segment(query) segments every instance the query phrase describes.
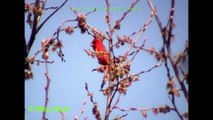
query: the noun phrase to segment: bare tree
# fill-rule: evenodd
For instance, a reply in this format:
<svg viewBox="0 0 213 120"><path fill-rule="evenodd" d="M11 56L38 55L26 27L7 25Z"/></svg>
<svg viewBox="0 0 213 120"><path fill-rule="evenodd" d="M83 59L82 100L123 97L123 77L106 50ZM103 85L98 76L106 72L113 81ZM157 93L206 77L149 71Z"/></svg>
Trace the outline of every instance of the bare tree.
<svg viewBox="0 0 213 120"><path fill-rule="evenodd" d="M39 64L44 62L45 68L45 75L47 82L45 89L45 95L44 108L47 108L49 99L48 93L52 91L49 90L51 79L49 72L49 64L53 64L55 61L49 61L49 53L52 52L58 55L62 62L65 62L64 55L62 49L63 45L60 35L63 31L69 35L74 35L74 29L80 29L81 33L100 39L102 43L104 40L108 42L108 51L101 51L85 49L86 54L93 58L97 58L101 55L107 54L109 57L109 62L106 66L101 64L92 70L102 74L103 74L102 84L100 86L100 90L106 98L105 114L101 115L98 103L95 99L92 92L89 89L88 83L85 83L85 89L87 92L91 102L93 105L92 112L97 120L109 120L112 111L117 109L122 112L131 111L137 111L141 112L142 116L146 118L148 116L147 111L152 111L155 115L159 113L168 113L173 110L178 116L180 120L188 119L188 111L181 113L178 108L177 99L175 98L182 96L186 97L184 102L188 103L188 62L188 40L186 40L185 49L179 52L177 57L172 51L172 41L175 37L173 30L175 26L174 20L175 6L175 0L171 0L171 5L168 18L168 22L165 26L162 24L160 16L158 16L157 6L154 5L151 0L147 0L147 6L149 6L151 12L145 23L137 30L128 35L120 36L117 32L122 30L122 21L127 18L131 11L138 4L140 0L134 0L127 10L122 13L120 18L115 21L112 21L111 11L111 4L109 0L105 0L106 6L106 12L105 21L109 29L105 33L86 21L90 14L96 12L96 9L85 14L80 14L77 10L70 7L71 11L75 13L76 17L72 19L66 20L61 24L49 38L42 40L41 47L33 56L29 56L29 52L36 39L36 36L52 16L56 13L66 4L68 0L65 0L60 6L45 8L46 0L35 0L35 3L25 3L25 11L27 19L26 23L31 27L31 34L29 40L26 40L25 51L25 80L33 79L33 72L30 66L35 63ZM136 83L140 80L140 76L158 68L163 66L166 70L165 74L168 78L167 86L168 92L168 98L171 102L172 106L168 105L154 106L151 108L140 107L140 108L135 107L125 108L119 105L121 95L126 95L129 87ZM157 63L148 69L132 74L131 66L139 52L144 52L153 56L159 63ZM157 22L159 30L162 36L162 48L159 50L153 47L146 47L147 38L146 36L143 40L142 37L153 21ZM126 44L128 47L124 54L116 55L115 51ZM46 13L44 12L51 9L55 10L43 21L40 21L41 16ZM74 117L75 120L78 120L80 116L84 113L84 109L87 105L85 100L79 114ZM128 115L126 114L122 114L114 117L114 120L120 120ZM46 111L43 112L42 120L47 120ZM76 26L66 26L67 23L77 23ZM42 59L37 59L38 54L42 54ZM63 120L65 116L64 112L60 112ZM141 45L135 44L139 41L143 41ZM84 119L88 119L86 116Z"/></svg>

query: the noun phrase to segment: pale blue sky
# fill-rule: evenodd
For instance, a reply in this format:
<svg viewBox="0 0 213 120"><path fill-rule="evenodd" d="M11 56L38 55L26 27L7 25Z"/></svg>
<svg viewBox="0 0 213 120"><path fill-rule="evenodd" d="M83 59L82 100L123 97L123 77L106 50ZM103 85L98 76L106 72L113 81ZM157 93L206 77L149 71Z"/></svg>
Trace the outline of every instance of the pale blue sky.
<svg viewBox="0 0 213 120"><path fill-rule="evenodd" d="M96 59L91 58L85 53L84 49L92 49L89 44L93 38L87 34L81 34L79 29L76 29L73 35L62 33L60 37L64 46L62 49L65 55L66 63L62 62L55 52L50 54L49 60L55 60L55 63L49 65L49 70L51 81L49 95L49 102L48 106L52 108L55 106L69 107L70 111L66 113L66 117L65 120L72 119L80 111L84 98L88 101L85 108L85 112L81 118L87 116L89 120L93 120L95 119L92 113L92 105L85 89L84 88L84 83L87 82L90 90L94 95L94 100L98 102L102 117L104 116L105 109L106 97L99 91L102 80L103 74L95 72L91 72L91 70L99 65ZM141 75L140 80L128 88L127 95L121 97L119 106L124 108L137 107L146 107L146 108L162 106L166 104L171 106L171 103L168 97L166 86L168 80L164 66L152 71ZM41 42L42 40L51 36L62 22L68 19L73 19L77 16L70 10L70 6L74 7L87 8L96 7L101 8L105 8L105 0L69 0L64 7L49 20L45 27L41 29L31 50L29 56L32 56L41 46ZM35 65L31 66L34 73L34 79L25 82L25 120L40 120L42 117L42 112L29 112L29 106L44 106L46 80L44 75L45 69L43 63L39 66ZM185 40L188 40L188 1L184 0L176 0L174 22L177 24L174 30L175 40L172 44L174 54L183 49L185 44ZM135 6L143 9L135 12L131 12L121 24L121 29L117 32L120 36L129 35L143 26L147 20L150 13L150 8L149 8L146 0L142 0ZM162 45L162 38L160 34L158 26L154 18L153 21L142 36L137 45L140 45L146 36L148 40L145 48L154 47L159 50ZM131 73L136 73L142 70L146 70L158 63L153 57L145 52L140 52L132 63L131 69ZM104 11L98 11L87 16L87 23L97 28L104 33L109 28L105 22L104 18L106 14ZM170 0L152 0L157 7L158 14L164 26L166 23L168 18L170 6ZM166 114L159 114L155 117L152 112L148 112L148 120L179 120L177 114L173 112ZM111 4L111 7L117 7L128 8L133 0L110 0ZM188 105L183 97L181 97L176 100L181 113L188 111ZM132 112L128 112L128 116L123 119L127 120L139 120L144 119L139 112L134 111ZM47 116L48 120L60 120L60 113L52 111L54 112L47 112ZM52 1L48 0L46 6L46 7L57 6L61 4L64 0L56 0ZM112 20L116 20L120 18L123 12L112 12ZM115 50L116 55L123 53L130 46L125 46ZM117 115L121 115L127 113L116 110L111 113L111 119ZM25 24L25 33L26 39L29 39L30 31L29 26ZM53 10L49 10L42 17L41 22L49 13ZM66 24L75 26L77 22ZM34 0L24 0L27 2L34 2ZM38 55L36 59L41 59L41 55ZM115 40L116 36L113 37Z"/></svg>

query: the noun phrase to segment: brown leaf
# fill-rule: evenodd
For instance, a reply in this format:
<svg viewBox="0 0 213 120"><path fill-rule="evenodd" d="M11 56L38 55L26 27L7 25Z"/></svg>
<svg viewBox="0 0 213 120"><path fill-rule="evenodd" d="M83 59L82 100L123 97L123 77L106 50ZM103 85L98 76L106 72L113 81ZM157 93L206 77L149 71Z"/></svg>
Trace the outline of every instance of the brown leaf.
<svg viewBox="0 0 213 120"><path fill-rule="evenodd" d="M109 23L109 16L107 15L106 14L105 19L106 23Z"/></svg>
<svg viewBox="0 0 213 120"><path fill-rule="evenodd" d="M174 77L172 80L168 81L167 85L167 89L168 89L174 86L175 82L175 81Z"/></svg>
<svg viewBox="0 0 213 120"><path fill-rule="evenodd" d="M177 90L174 86L171 90L172 93L178 97L180 97L180 94L178 90Z"/></svg>
<svg viewBox="0 0 213 120"><path fill-rule="evenodd" d="M68 27L63 30L67 33L65 34L67 34L71 35L74 31L74 28L72 26L68 26Z"/></svg>
<svg viewBox="0 0 213 120"><path fill-rule="evenodd" d="M183 115L184 118L188 119L188 113L186 111Z"/></svg>
<svg viewBox="0 0 213 120"><path fill-rule="evenodd" d="M153 111L152 111L154 115L157 115L159 113L158 108L154 108Z"/></svg>

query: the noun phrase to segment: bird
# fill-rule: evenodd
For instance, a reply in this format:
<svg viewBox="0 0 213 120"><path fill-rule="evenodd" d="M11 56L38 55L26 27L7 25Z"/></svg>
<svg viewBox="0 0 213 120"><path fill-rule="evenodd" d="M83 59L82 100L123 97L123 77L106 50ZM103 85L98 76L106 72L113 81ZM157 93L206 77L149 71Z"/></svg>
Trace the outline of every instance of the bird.
<svg viewBox="0 0 213 120"><path fill-rule="evenodd" d="M104 73L105 75L109 75L110 71L110 58L109 53L106 48L101 39L96 37L94 37L93 41L89 44L92 46L94 51L97 52L97 57L99 64L106 66L104 67L105 69ZM101 87L101 91L104 86L106 82L105 79L102 81Z"/></svg>
<svg viewBox="0 0 213 120"><path fill-rule="evenodd" d="M99 38L94 38L92 42L90 44L93 48L93 50L97 52L97 57L99 64L106 66L109 66L110 62L108 61L110 61L109 57L109 53L106 48L101 39Z"/></svg>

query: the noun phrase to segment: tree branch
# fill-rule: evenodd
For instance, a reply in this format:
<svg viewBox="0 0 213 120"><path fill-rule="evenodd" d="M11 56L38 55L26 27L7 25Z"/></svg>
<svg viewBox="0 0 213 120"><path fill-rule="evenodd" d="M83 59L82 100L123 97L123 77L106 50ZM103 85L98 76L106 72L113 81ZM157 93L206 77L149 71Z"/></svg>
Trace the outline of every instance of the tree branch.
<svg viewBox="0 0 213 120"><path fill-rule="evenodd" d="M107 8L107 14L108 20L107 22L109 30L109 35L108 33L109 40L108 44L109 52L109 62L110 60L109 69L109 85L110 87L112 83L111 82L111 76L112 66L111 68L112 63L110 59L111 57L112 48L111 50L112 40L112 34L113 34L111 26L111 18L110 9L110 5L109 0L105 0ZM112 93L111 90L110 92L107 96L107 98L106 107L104 120L108 120L109 118L110 112L110 108L111 106L109 105Z"/></svg>
<svg viewBox="0 0 213 120"><path fill-rule="evenodd" d="M39 26L36 32L37 35L38 32L49 19L60 9L63 7L68 0L65 0L57 9L44 20Z"/></svg>
<svg viewBox="0 0 213 120"><path fill-rule="evenodd" d="M64 4L69 0L65 0L63 4L58 8L50 15L40 24L38 28L37 27L39 21L38 17L40 17L36 14L35 14L33 23L33 27L31 33L30 39L27 45L27 51L26 49L27 54L26 52L25 56L28 56L30 50L35 40L36 35L45 23L57 12L60 8L64 6ZM39 0L36 0L36 4L34 5L39 5ZM44 7L46 1L45 1L42 7Z"/></svg>
<svg viewBox="0 0 213 120"><path fill-rule="evenodd" d="M46 120L47 119L46 116L46 109L48 104L49 98L48 97L50 82L51 80L49 76L48 69L47 59L45 59L46 63L45 62L45 67L46 69L45 74L47 82L47 84L45 88L45 106L44 104L45 108L43 112L42 119L42 120Z"/></svg>
<svg viewBox="0 0 213 120"><path fill-rule="evenodd" d="M41 16L35 13L34 16L33 25L30 38L28 43L27 46L27 52L26 50L27 54L26 52L27 55L24 56L28 56L30 50L35 39L37 29L37 25L40 17L38 16ZM36 0L35 6L33 7L40 6L39 4L39 0Z"/></svg>
<svg viewBox="0 0 213 120"><path fill-rule="evenodd" d="M173 71L174 71L176 78L177 78L180 85L183 91L185 97L188 103L188 92L185 85L184 84L181 79L180 80L178 69L176 65L175 67L175 63L172 58L171 55L170 42L166 42L171 40L172 33L171 35L173 29L172 28L173 23L174 11L174 6L175 2L176 1L172 0L171 6L170 17L169 16L170 20L169 18L170 24L169 31L169 35L167 38L165 34L163 34L164 31L165 33L165 29L162 26L162 24L158 16L157 15L156 13L155 18L157 22L161 32L162 32L162 35L163 40L164 44L163 43L163 48L166 47L168 53L167 57L168 57L170 63L171 63ZM147 0L152 11L155 12L156 12L155 8L154 8L152 3L151 0ZM165 51L164 52L165 54Z"/></svg>

